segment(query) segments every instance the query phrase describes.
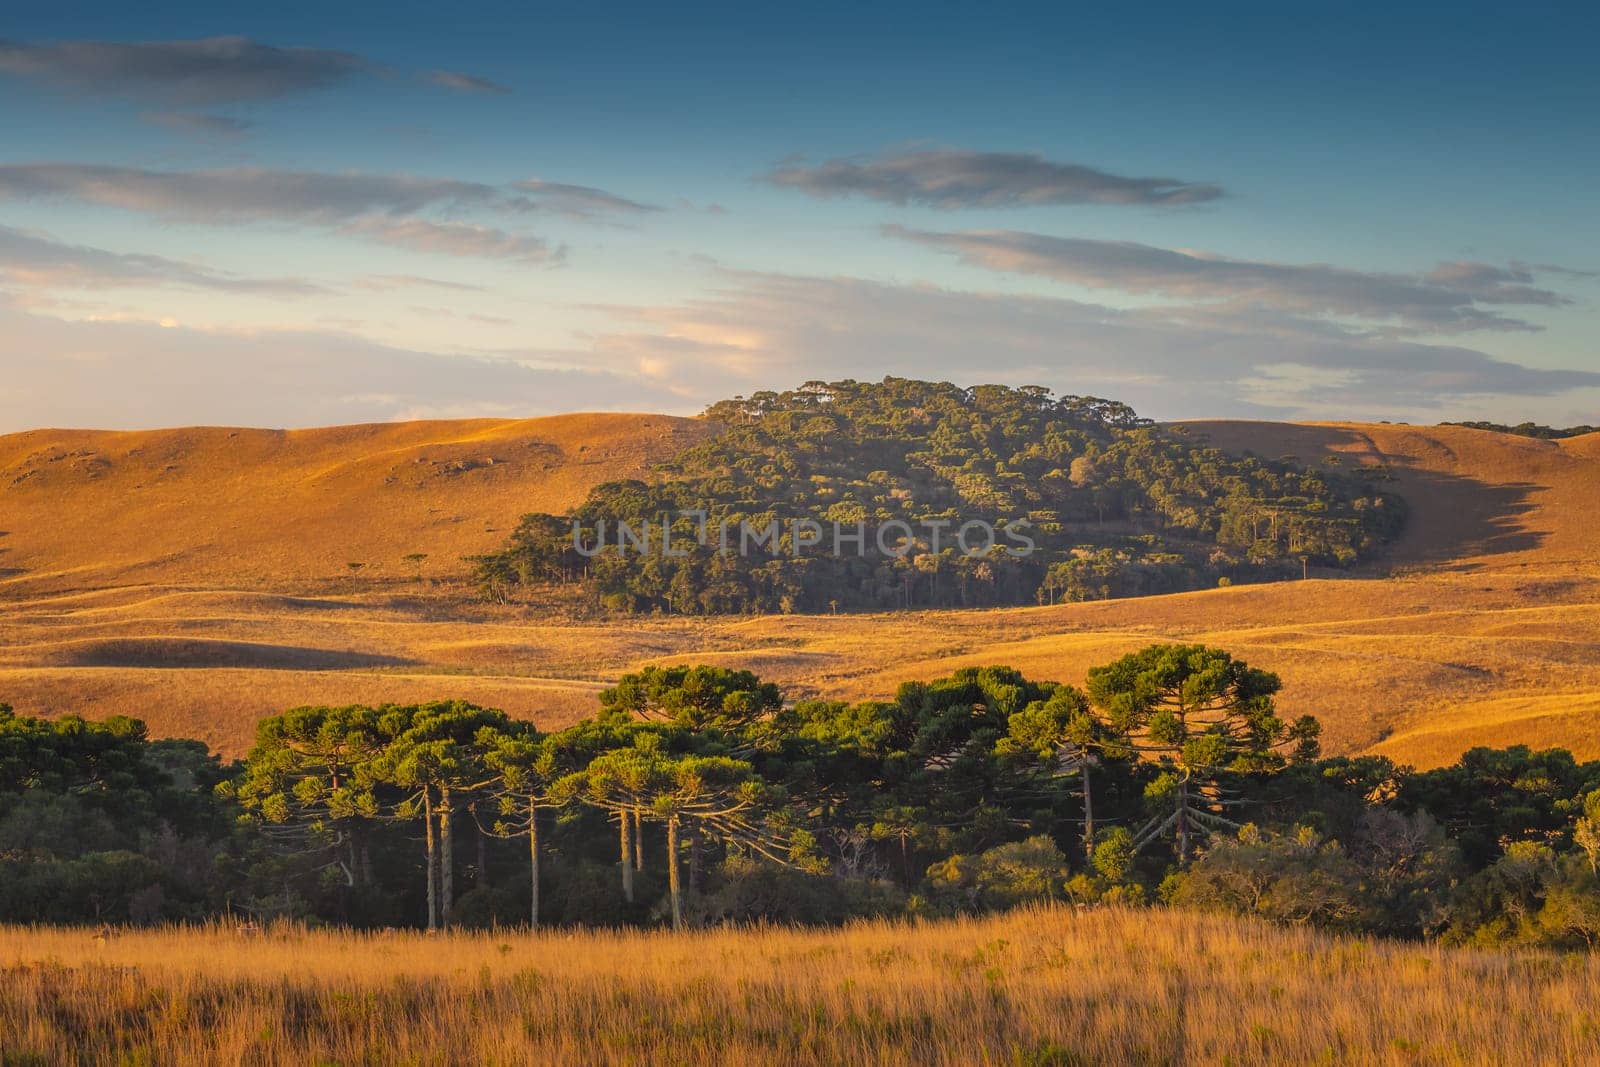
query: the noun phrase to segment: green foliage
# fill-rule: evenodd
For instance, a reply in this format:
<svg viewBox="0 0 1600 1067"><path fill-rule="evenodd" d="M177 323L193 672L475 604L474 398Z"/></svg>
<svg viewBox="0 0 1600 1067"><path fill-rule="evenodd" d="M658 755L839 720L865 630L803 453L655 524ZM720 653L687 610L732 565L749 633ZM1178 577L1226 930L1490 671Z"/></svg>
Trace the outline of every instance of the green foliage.
<svg viewBox="0 0 1600 1067"><path fill-rule="evenodd" d="M1284 924L1352 928L1370 926L1379 916L1363 888L1362 873L1335 841L1324 840L1308 826L1284 834L1264 833L1253 824L1245 824L1233 838L1216 837L1202 856L1183 876L1172 897L1175 904L1254 915Z"/></svg>
<svg viewBox="0 0 1600 1067"><path fill-rule="evenodd" d="M600 700L603 711L628 717L657 718L686 729L736 729L750 725L776 711L782 705L778 686L761 682L753 673L709 666L647 667L641 672L624 677L617 686L601 691Z"/></svg>
<svg viewBox="0 0 1600 1067"><path fill-rule="evenodd" d="M1500 750L1473 748L1454 765L1405 777L1397 786L1397 800L1403 808L1427 810L1442 822L1453 840L1458 842L1470 867L1478 868L1493 861L1509 843L1521 840L1564 843L1578 816L1586 814L1587 797L1600 786L1600 764L1580 764L1565 750L1534 751L1522 745Z"/></svg>
<svg viewBox="0 0 1600 1067"><path fill-rule="evenodd" d="M728 856L712 875L713 887L690 898L687 907L695 926L722 922L808 924L833 924L897 914L905 907L904 895L887 879L817 877L798 868L763 862L751 856L737 853Z"/></svg>
<svg viewBox="0 0 1600 1067"><path fill-rule="evenodd" d="M1146 798L1157 812L1136 835L1135 848L1142 848L1160 835L1171 831L1180 865L1187 861L1192 834L1238 826L1222 814L1229 805L1232 779L1280 770L1287 761L1281 751L1289 749L1297 763L1315 759L1320 726L1308 716L1290 725L1277 717L1272 699L1281 684L1275 675L1250 667L1223 651L1198 645L1153 645L1105 666L1090 669L1087 682L1090 701L1101 716L1099 747L1111 755L1148 758L1163 772L1146 787Z"/></svg>
<svg viewBox="0 0 1600 1067"><path fill-rule="evenodd" d="M443 701L407 707L387 706L378 712L395 731L388 743L361 767L361 779L369 785L386 784L416 792L399 807L401 814L412 814L431 790L471 789L473 783L484 776L483 737L511 728L510 720L503 712L460 701Z"/></svg>
<svg viewBox="0 0 1600 1067"><path fill-rule="evenodd" d="M245 811L268 823L286 824L313 811L332 819L375 816L376 805L369 783L358 780L357 772L395 740L409 722L397 708L377 709L361 706L307 706L262 720L243 775L231 789Z"/></svg>
<svg viewBox="0 0 1600 1067"><path fill-rule="evenodd" d="M16 716L8 705L0 704L0 916L9 921L86 921L141 922L197 916L219 905L220 897L216 855L228 829L225 812L211 798L211 789L224 772L216 760L190 744L150 743L143 722L122 716L94 723L72 715L53 720Z"/></svg>
<svg viewBox="0 0 1600 1067"><path fill-rule="evenodd" d="M1139 595L1212 586L1219 579L1264 579L1300 573L1301 561L1343 567L1367 556L1398 530L1403 516L1398 500L1323 470L1225 453L1160 430L1122 404L1090 397L1053 397L1043 388L972 387L890 378L879 383L811 382L798 389L719 402L705 412L722 431L668 463L658 485L632 480L598 486L571 518L528 514L502 551L477 560L476 578L486 596L504 601L518 585L580 581L606 609L694 614L1010 604ZM957 540L961 525L978 519L1001 531L1012 521L1026 522L988 543L974 532L964 548ZM648 552L618 550L621 522L636 536L643 522L654 530ZM739 524L776 531L770 545L741 552ZM817 522L824 541L812 550L797 542L796 519ZM590 559L574 546L574 521L587 549L610 545ZM890 551L904 536L908 523L914 540L903 555ZM726 523L733 532L726 552L718 533ZM1018 555L1025 536L1038 550Z"/></svg>
<svg viewBox="0 0 1600 1067"><path fill-rule="evenodd" d="M1043 761L1059 758L1063 746L1087 747L1099 745L1103 738L1103 732L1091 711L1087 699L1081 691L1071 686L1058 686L1046 700L1032 701L1021 710L1010 715L1007 721L1007 737L999 743L1001 751L1014 749L1029 752Z"/></svg>
<svg viewBox="0 0 1600 1067"><path fill-rule="evenodd" d="M935 892L959 910L990 910L1008 908L1027 901L1060 899L1069 872L1066 858L1047 835L1038 835L1024 840L1000 845L976 855L955 855L929 867L928 878Z"/></svg>
<svg viewBox="0 0 1600 1067"><path fill-rule="evenodd" d="M1578 763L1565 751L1473 750L1454 766L1417 774L1376 757L1315 758L1316 723L1280 721L1271 704L1278 680L1214 648L1158 644L1089 672L1085 692L994 665L902 686L891 701L785 701L751 673L698 666L639 671L607 692L598 715L551 734L469 703L297 708L262 723L248 762L229 771L193 742L149 741L137 720L26 719L0 708L0 920L141 922L242 912L364 925L554 923L840 922L856 916L996 909L1043 897L1131 907L1160 902L1399 936L1578 949L1600 946L1600 763ZM1150 849L1153 840L1185 837L1188 848Z"/></svg>

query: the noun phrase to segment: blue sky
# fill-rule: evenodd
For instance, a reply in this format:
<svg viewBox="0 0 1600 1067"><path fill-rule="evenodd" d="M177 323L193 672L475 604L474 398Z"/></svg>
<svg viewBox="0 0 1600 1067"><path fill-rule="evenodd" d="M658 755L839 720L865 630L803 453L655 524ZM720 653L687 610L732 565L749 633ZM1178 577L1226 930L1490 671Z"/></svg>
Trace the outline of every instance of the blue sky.
<svg viewBox="0 0 1600 1067"><path fill-rule="evenodd" d="M898 375L1023 383L1125 399L1152 416L1600 422L1600 362L1596 348L1600 221L1600 16L1580 5L1295 11L1279 6L1098 8L696 5L279 4L244 13L212 4L34 6L0 21L0 428L235 423L289 426L427 416L526 415L583 408L695 411L714 398L823 377Z"/></svg>

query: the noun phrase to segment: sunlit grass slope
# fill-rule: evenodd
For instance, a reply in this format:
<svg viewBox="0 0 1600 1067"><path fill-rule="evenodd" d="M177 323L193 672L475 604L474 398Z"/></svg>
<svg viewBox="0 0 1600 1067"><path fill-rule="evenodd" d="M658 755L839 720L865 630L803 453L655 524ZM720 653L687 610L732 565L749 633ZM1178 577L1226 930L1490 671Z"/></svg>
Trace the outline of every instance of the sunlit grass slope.
<svg viewBox="0 0 1600 1067"><path fill-rule="evenodd" d="M274 931L248 936L222 929L115 932L104 939L87 930L0 929L0 1044L11 1063L338 1064L1017 1064L1580 1064L1600 1061L1600 963L1592 958L1483 953L1421 945L1345 939L1196 914L1040 908L998 917L907 926L883 923L820 931L727 929L683 935L638 932L448 935Z"/></svg>
<svg viewBox="0 0 1600 1067"><path fill-rule="evenodd" d="M405 422L284 431L203 427L137 432L42 430L0 437L0 578L14 588L62 590L151 583L218 588L298 588L317 581L460 573L462 556L498 548L520 515L530 510L562 511L577 504L595 483L635 476L709 431L705 422L652 415L576 414L534 419ZM408 563L403 557L419 553L427 559Z"/></svg>
<svg viewBox="0 0 1600 1067"><path fill-rule="evenodd" d="M558 726L590 711L599 685L647 662L705 660L754 668L798 693L885 698L902 679L934 677L960 666L1007 662L1037 677L1079 682L1087 667L1159 639L1216 643L1283 676L1283 710L1322 718L1330 752L1376 751L1423 767L1449 761L1472 744L1562 745L1589 759L1600 752L1600 435L1552 443L1453 427L1191 423L1185 429L1220 446L1338 466L1382 465L1413 514L1393 557L1400 576L1326 574L1312 580L1111 602L986 611L808 617L579 619L468 603L443 575L464 573L458 556L498 544L524 509L570 507L594 481L635 474L705 431L699 422L651 416L572 416L564 419L358 427L286 435L220 430L82 436L131 467L118 473L73 472L75 459L9 460L70 434L0 438L0 470L45 470L0 486L0 565L18 572L0 580L0 698L23 711L141 715L160 733L199 737L241 755L259 717L298 703L434 699L459 695ZM115 518L120 485L156 476L171 461L181 493L165 484L126 518ZM191 440L181 459L158 461L156 441ZM420 576L401 556L426 550ZM213 513L232 516L229 526L205 525Z"/></svg>

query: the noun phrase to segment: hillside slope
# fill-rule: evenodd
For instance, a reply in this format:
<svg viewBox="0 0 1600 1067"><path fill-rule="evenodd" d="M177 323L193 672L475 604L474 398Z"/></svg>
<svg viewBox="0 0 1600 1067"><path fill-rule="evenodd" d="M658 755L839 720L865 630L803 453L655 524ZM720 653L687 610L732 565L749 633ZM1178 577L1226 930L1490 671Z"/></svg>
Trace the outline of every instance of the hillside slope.
<svg viewBox="0 0 1600 1067"><path fill-rule="evenodd" d="M1393 555L1403 577L1351 576L1058 607L799 617L564 619L443 599L415 580L403 554L427 551L426 574L461 574L459 556L497 545L523 510L569 507L596 481L633 474L708 429L702 422L653 416L575 416L519 422L428 423L284 433L198 429L147 434L36 433L0 439L0 566L21 570L0 582L0 697L25 713L135 714L161 733L201 737L233 755L245 750L258 717L298 703L436 699L458 695L556 725L592 711L597 687L647 662L709 660L759 670L795 693L887 697L901 679L934 677L960 666L1007 662L1037 677L1081 682L1085 668L1156 640L1208 641L1282 675L1284 712L1322 718L1330 752L1375 751L1422 766L1449 761L1471 744L1563 745L1586 757L1600 757L1600 498L1600 435L1549 443L1465 428L1208 422L1184 427L1223 448L1388 466L1413 516Z"/></svg>
<svg viewBox="0 0 1600 1067"><path fill-rule="evenodd" d="M701 421L654 415L576 414L527 420L427 421L284 431L208 427L134 432L40 430L0 437L0 593L153 584L234 588L295 588L342 575L413 576L419 568L401 557L423 552L422 574L459 574L461 556L497 548L523 512L536 509L560 511L579 503L593 485L612 478L639 476L667 455L703 436L710 427Z"/></svg>
<svg viewBox="0 0 1600 1067"><path fill-rule="evenodd" d="M1359 465L1388 468L1394 480L1386 487L1402 495L1410 506L1407 528L1387 554L1387 564L1469 569L1558 566L1593 567L1600 562L1600 524L1592 521L1600 506L1600 433L1553 442L1461 427L1339 423L1299 424L1205 420L1178 424L1185 431L1222 449L1271 457L1294 456L1299 462L1351 469Z"/></svg>

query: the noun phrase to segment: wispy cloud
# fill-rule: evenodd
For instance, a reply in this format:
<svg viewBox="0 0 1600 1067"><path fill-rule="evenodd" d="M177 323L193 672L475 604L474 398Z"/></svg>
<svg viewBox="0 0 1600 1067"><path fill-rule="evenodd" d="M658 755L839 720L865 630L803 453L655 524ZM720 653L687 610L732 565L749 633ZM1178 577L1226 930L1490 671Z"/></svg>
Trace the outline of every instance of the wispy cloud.
<svg viewBox="0 0 1600 1067"><path fill-rule="evenodd" d="M92 247L59 242L43 235L0 226L0 278L10 284L35 289L169 288L174 287L241 294L284 296L304 296L325 292L325 288L301 279L247 277L150 254L118 253Z"/></svg>
<svg viewBox="0 0 1600 1067"><path fill-rule="evenodd" d="M0 336L7 337L7 388L0 391L0 430L54 422L114 426L210 422L303 425L425 414L521 414L580 409L693 410L718 397L820 377L906 376L1044 384L1060 391L1115 396L1156 417L1214 416L1433 419L1479 416L1516 398L1519 411L1566 410L1582 399L1600 397L1600 372L1534 368L1466 347L1373 336L1270 309L1209 306L1128 310L1059 298L889 284L854 278L720 272L717 288L703 298L671 304L593 308L612 324L571 347L505 351L478 358L385 346L344 333L168 328L134 322L66 322L0 305Z"/></svg>
<svg viewBox="0 0 1600 1067"><path fill-rule="evenodd" d="M0 390L0 433L48 425L135 428L203 423L260 426L303 426L429 417L528 416L578 410L684 410L684 402L653 383L600 370L531 366L521 362L383 345L335 331L206 329L168 323L67 321L8 308L0 293L0 336L7 337L6 387Z"/></svg>
<svg viewBox="0 0 1600 1067"><path fill-rule="evenodd" d="M435 85L458 92L488 94L506 94L511 91L508 87L484 78L460 72L444 70L432 70L424 75L425 80Z"/></svg>
<svg viewBox="0 0 1600 1067"><path fill-rule="evenodd" d="M1060 298L953 290L929 285L897 285L846 277L830 278L727 272L718 291L705 298L676 304L606 309L617 325L584 350L550 355L645 377L702 399L814 377L898 375L1045 384L1066 392L1116 396L1157 417L1220 415L1304 418L1443 418L1486 398L1555 397L1580 389L1600 390L1600 372L1533 368L1462 346L1430 344L1342 328L1336 324L1257 307L1182 307L1129 310Z"/></svg>
<svg viewBox="0 0 1600 1067"><path fill-rule="evenodd" d="M340 233L362 237L383 244L422 252L458 256L514 260L529 263L552 263L562 261L566 250L535 236L513 234L497 228L471 224L378 216L370 216L351 221L338 229Z"/></svg>
<svg viewBox="0 0 1600 1067"><path fill-rule="evenodd" d="M1074 204L1144 205L1174 206L1210 202L1225 195L1218 185L1163 177L1130 177L1075 163L1053 161L1034 154L945 149L896 153L869 159L841 158L814 165L795 163L777 168L763 177L767 183L821 197L859 196L901 205L913 204L944 210Z"/></svg>
<svg viewBox="0 0 1600 1067"><path fill-rule="evenodd" d="M0 40L0 73L39 80L73 90L106 93L122 93L180 103L206 105L273 98L300 91L326 89L373 67L358 55L344 51L266 45L237 35L204 39L142 42L72 41L43 44Z"/></svg>
<svg viewBox="0 0 1600 1067"><path fill-rule="evenodd" d="M1493 306L1560 306L1572 302L1560 293L1534 285L1531 270L1464 262L1446 263L1419 275L1361 271L1324 264L1294 264L1231 258L1208 252L1168 249L1131 242L1115 242L1002 230L935 232L890 225L883 228L884 234L953 255L964 263L993 271L1037 275L1093 289L1264 307L1304 315L1329 315L1398 323L1409 329L1433 332L1476 330L1530 331L1541 328L1531 322L1499 313Z"/></svg>
<svg viewBox="0 0 1600 1067"><path fill-rule="evenodd" d="M492 206L503 201L503 194L493 186L474 182L385 174L331 173L255 168L195 171L158 171L127 167L66 163L0 163L0 198L19 200L73 200L130 210L172 220L216 223L266 220L325 223L344 221L371 212L410 214L434 207Z"/></svg>
<svg viewBox="0 0 1600 1067"><path fill-rule="evenodd" d="M527 210L548 212L583 219L594 219L602 216L646 214L662 210L659 206L638 202L594 187L531 179L514 183L513 187L526 195L520 205Z"/></svg>
<svg viewBox="0 0 1600 1067"><path fill-rule="evenodd" d="M376 291L389 291L406 288L424 288L463 292L481 292L486 291L484 286L424 276L401 274L374 274L360 279L355 283L358 287Z"/></svg>
<svg viewBox="0 0 1600 1067"><path fill-rule="evenodd" d="M256 125L253 121L231 116L196 112L168 111L144 113L141 117L146 121L194 136L235 138L243 136Z"/></svg>
<svg viewBox="0 0 1600 1067"><path fill-rule="evenodd" d="M156 41L70 41L35 43L0 39L0 74L23 78L75 92L127 96L188 106L209 106L272 99L296 93L329 89L362 75L390 75L389 68L350 51L270 45L241 36L221 36L203 39ZM509 89L485 78L459 71L431 70L417 75L423 83L462 93L506 93Z"/></svg>
<svg viewBox="0 0 1600 1067"><path fill-rule="evenodd" d="M559 262L565 250L538 236L462 219L462 214L483 213L509 218L541 213L591 221L650 212L657 208L588 186L532 180L501 186L476 182L389 174L331 173L250 168L180 172L70 163L0 164L0 200L70 201L128 210L166 220L210 224L277 222L321 227L340 234L424 252L536 262Z"/></svg>
<svg viewBox="0 0 1600 1067"><path fill-rule="evenodd" d="M159 171L129 167L70 163L0 163L0 200L69 200L134 211L168 220L216 224L273 221L340 227L347 232L376 236L401 232L401 227L382 224L382 218L409 218L427 212L458 213L477 210L509 215L548 214L596 222L608 216L632 216L658 211L656 207L589 186L532 179L501 186L477 182L390 174L334 173L253 168L193 171Z"/></svg>

